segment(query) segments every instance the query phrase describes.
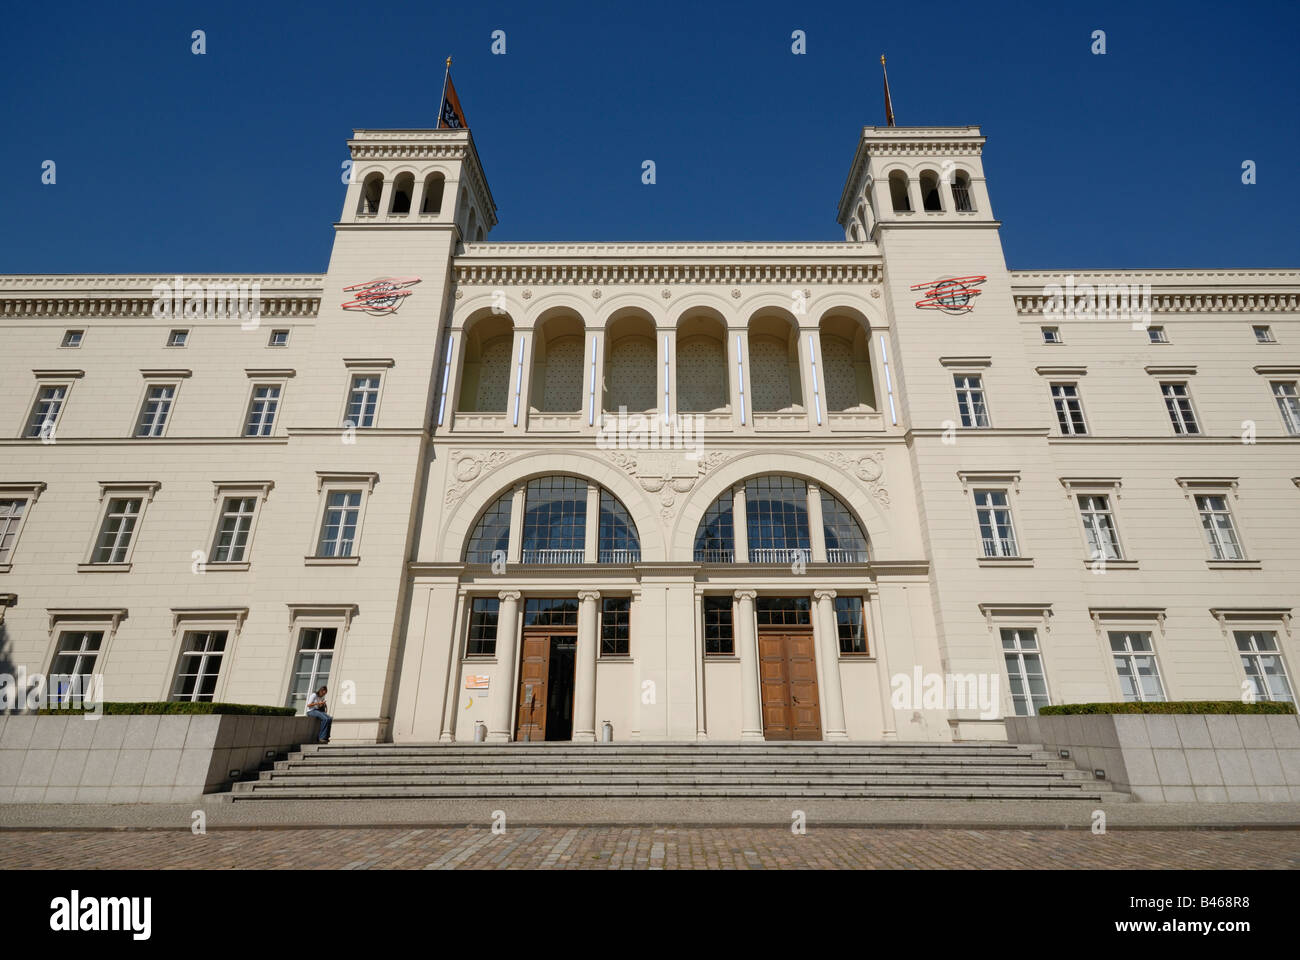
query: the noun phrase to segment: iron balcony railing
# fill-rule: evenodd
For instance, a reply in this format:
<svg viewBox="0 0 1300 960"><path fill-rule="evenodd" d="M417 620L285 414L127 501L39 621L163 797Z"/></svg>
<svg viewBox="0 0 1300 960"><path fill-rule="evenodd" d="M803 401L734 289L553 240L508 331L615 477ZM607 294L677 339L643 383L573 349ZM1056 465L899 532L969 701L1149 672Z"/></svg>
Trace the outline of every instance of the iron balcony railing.
<svg viewBox="0 0 1300 960"><path fill-rule="evenodd" d="M863 563L868 561L868 555L866 549L842 548L827 548L827 558L830 563Z"/></svg>
<svg viewBox="0 0 1300 960"><path fill-rule="evenodd" d="M584 550L580 548L544 548L542 549L526 549L522 551L521 561L526 564L579 564L584 562Z"/></svg>
<svg viewBox="0 0 1300 960"><path fill-rule="evenodd" d="M750 548L750 563L792 563L800 559L806 563L811 561L811 551L806 548Z"/></svg>
<svg viewBox="0 0 1300 960"><path fill-rule="evenodd" d="M1016 542L1010 538L982 538L983 549L985 557L1014 557L1018 555Z"/></svg>
<svg viewBox="0 0 1300 960"><path fill-rule="evenodd" d="M962 212L969 212L973 210L973 206L970 197L969 188L955 184L952 187L955 209Z"/></svg>
<svg viewBox="0 0 1300 960"><path fill-rule="evenodd" d="M730 549L698 549L694 551L694 560L698 563L730 563L734 562L734 550Z"/></svg>
<svg viewBox="0 0 1300 960"><path fill-rule="evenodd" d="M602 564L622 564L640 562L640 548L601 549L598 553L598 562Z"/></svg>

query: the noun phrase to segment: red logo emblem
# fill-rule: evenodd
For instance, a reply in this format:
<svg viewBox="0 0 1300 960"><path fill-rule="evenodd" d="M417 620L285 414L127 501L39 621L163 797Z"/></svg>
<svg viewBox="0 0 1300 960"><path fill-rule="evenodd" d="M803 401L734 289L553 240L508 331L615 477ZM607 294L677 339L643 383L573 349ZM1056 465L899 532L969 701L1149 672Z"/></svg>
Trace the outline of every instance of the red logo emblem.
<svg viewBox="0 0 1300 960"><path fill-rule="evenodd" d="M909 289L924 291L923 298L915 302L915 307L922 309L937 309L946 313L958 315L974 309L970 301L981 292L979 285L987 279L984 275L959 277L947 278L914 285Z"/></svg>
<svg viewBox="0 0 1300 960"><path fill-rule="evenodd" d="M393 313L412 292L408 288L422 281L417 277L384 277L367 282L344 287L344 292L353 294L354 299L343 303L342 308L346 310L359 310L376 315Z"/></svg>

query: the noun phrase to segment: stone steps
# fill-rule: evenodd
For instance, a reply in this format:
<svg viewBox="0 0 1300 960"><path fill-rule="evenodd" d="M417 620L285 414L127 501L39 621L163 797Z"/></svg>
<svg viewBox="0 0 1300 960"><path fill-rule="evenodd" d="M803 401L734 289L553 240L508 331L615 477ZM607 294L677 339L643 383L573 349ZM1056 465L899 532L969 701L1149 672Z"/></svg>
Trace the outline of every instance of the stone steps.
<svg viewBox="0 0 1300 960"><path fill-rule="evenodd" d="M816 743L742 744L353 744L307 745L260 773L259 779L233 784L230 800L521 798L743 798L778 797L984 799L1056 799L1123 802L1129 797L1040 746L999 743L917 744L895 743Z"/></svg>

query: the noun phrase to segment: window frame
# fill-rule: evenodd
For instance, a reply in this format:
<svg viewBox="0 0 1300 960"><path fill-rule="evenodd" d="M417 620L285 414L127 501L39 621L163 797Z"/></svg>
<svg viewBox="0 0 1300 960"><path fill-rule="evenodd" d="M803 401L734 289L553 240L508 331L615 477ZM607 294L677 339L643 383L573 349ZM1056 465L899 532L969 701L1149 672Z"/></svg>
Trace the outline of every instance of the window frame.
<svg viewBox="0 0 1300 960"><path fill-rule="evenodd" d="M155 481L137 483L122 482L100 483L100 504L91 538L82 563L78 567L78 572L126 572L131 569L134 551L138 545L149 507L161 484ZM124 557L119 561L95 562L95 556L100 539L104 532L112 502L123 499L140 499L140 508L136 516Z"/></svg>
<svg viewBox="0 0 1300 960"><path fill-rule="evenodd" d="M165 341L165 347L168 349L185 349L188 345L191 328L170 328ZM174 342L179 334L180 336L180 342Z"/></svg>
<svg viewBox="0 0 1300 960"><path fill-rule="evenodd" d="M1256 344L1275 344L1278 342L1272 329L1271 324L1252 324L1252 330Z"/></svg>
<svg viewBox="0 0 1300 960"><path fill-rule="evenodd" d="M1148 337L1148 345L1163 345L1171 343L1168 334L1166 326L1162 324L1152 324L1145 327Z"/></svg>
<svg viewBox="0 0 1300 960"><path fill-rule="evenodd" d="M1024 655L1029 652L1038 658L1046 701L1043 706L1052 706L1051 686L1046 666L1044 650L1039 633L1038 625L1012 621L998 623L996 636L998 648L1002 657L1002 667L1007 680L1007 696L1012 710L1004 715L1015 717L1037 717L1039 708L1034 705L1034 697L1028 683L1028 677L1024 669ZM1020 715L1016 710L1016 701L1006 660L1008 654L1014 654L1018 662L1020 675L1032 713ZM1032 634L1034 645L1032 650L1027 649L1022 645L1021 634ZM1016 645L1009 649L1005 644L1005 636L1008 632L1016 634Z"/></svg>
<svg viewBox="0 0 1300 960"><path fill-rule="evenodd" d="M992 427L987 387L984 383L982 371L952 371L959 423L961 429L988 429ZM971 407L972 423L966 424L963 409L963 394ZM977 422L981 419L975 415L975 407L971 398L971 394L977 394L979 403L982 408L983 422ZM968 384L972 379L977 385L972 387ZM962 380L967 381L966 387L961 384Z"/></svg>
<svg viewBox="0 0 1300 960"><path fill-rule="evenodd" d="M1122 702L1171 702L1171 697L1166 673L1160 669L1157 633L1162 633L1160 638L1163 642L1163 631L1154 629L1148 622L1138 626L1111 623L1102 633L1110 660L1111 678ZM1150 656L1154 667L1154 677L1160 688L1159 699L1152 699L1145 696L1133 660L1135 656ZM1130 673L1137 696L1135 700L1124 696L1122 678L1116 659L1121 657L1129 662ZM1148 638L1149 650L1133 651L1127 638L1136 634L1143 634ZM1122 633L1125 637L1125 649L1119 652L1114 649L1112 637Z"/></svg>
<svg viewBox="0 0 1300 960"><path fill-rule="evenodd" d="M1261 684L1265 689L1265 695L1262 699L1257 693L1253 702L1289 702L1300 706L1300 702L1297 698L1293 675L1287 666L1285 646L1276 623L1265 626L1233 623L1233 629L1227 631L1231 652L1235 655L1240 681L1239 687L1244 695L1244 684L1253 681L1243 662L1247 657L1257 658L1263 655L1275 655L1281 666L1282 676L1291 695L1289 700L1281 700L1272 696L1267 689L1267 684ZM1260 651L1252 639L1259 634L1267 634L1273 637L1274 649L1270 651ZM1241 651L1239 635L1250 635L1252 645L1249 651ZM1261 678L1265 675L1260 673L1256 676Z"/></svg>
<svg viewBox="0 0 1300 960"><path fill-rule="evenodd" d="M289 619L284 647L286 651L282 667L279 702L287 705L292 691L293 677L299 649L299 631L303 628L337 628L333 666L344 662L352 619L358 612L358 605L350 603L338 604L291 604L289 606Z"/></svg>
<svg viewBox="0 0 1300 960"><path fill-rule="evenodd" d="M1075 490L1071 493L1082 528L1085 546L1090 553L1084 560L1090 564L1100 562L1104 565L1112 563L1123 563L1129 559L1120 533L1114 494L1111 489L1093 489L1091 490ZM1090 515L1096 515L1100 513L1109 517L1112 544L1118 556L1109 556L1097 557L1091 555L1092 548L1089 538L1090 526L1086 518ZM1086 511L1081 501L1085 498L1101 498L1105 500L1105 511Z"/></svg>
<svg viewBox="0 0 1300 960"><path fill-rule="evenodd" d="M305 716L307 704L311 695L322 685L328 686L339 660L343 634L343 627L336 622L324 623L308 622L304 620L291 629L292 645L287 689L284 699L284 706L296 708L295 716ZM316 646L308 692L300 705L295 705L294 681L299 672L297 666L304 653L303 644L303 634L309 631L315 631L319 634L327 630L335 630L334 646L327 648ZM318 670L321 652L326 649L330 650L331 663L329 671L322 676Z"/></svg>
<svg viewBox="0 0 1300 960"><path fill-rule="evenodd" d="M1201 418L1190 390L1190 381L1185 379L1162 380L1158 381L1162 401L1166 408L1166 416L1176 437L1199 437L1204 436L1201 426ZM1175 402L1179 399L1185 399L1187 407L1190 412L1192 431L1185 430L1186 423L1183 423L1181 413L1175 419L1175 411L1169 406L1172 398ZM1165 392L1167 387L1175 388L1182 387L1185 397L1171 397Z"/></svg>
<svg viewBox="0 0 1300 960"><path fill-rule="evenodd" d="M357 565L361 559L360 548L365 526L365 518L371 494L379 475L375 473L334 473L318 472L318 506L310 544L304 560L307 565ZM346 556L326 556L318 553L329 506L329 498L333 493L357 492L361 494L357 510L357 517L353 539L353 552Z"/></svg>
<svg viewBox="0 0 1300 960"><path fill-rule="evenodd" d="M724 660L737 658L736 645L736 623L738 610L733 593L725 594L702 594L700 600L700 609L701 646L706 661L710 659ZM727 647L713 652L708 651L709 639L707 635L709 626L708 614L710 607L721 610L725 606L728 615L730 635L727 641ZM721 646L721 637L719 637L719 646ZM721 627L721 622L716 625Z"/></svg>
<svg viewBox="0 0 1300 960"><path fill-rule="evenodd" d="M1289 436L1300 436L1300 380L1290 380L1269 378L1270 392L1283 423L1284 428ZM1291 391L1289 396L1278 395L1278 387L1284 388L1289 387ZM1291 404L1283 404L1284 399L1290 400ZM1287 406L1292 407L1292 411L1288 413Z"/></svg>
<svg viewBox="0 0 1300 960"><path fill-rule="evenodd" d="M983 482L970 488L969 501L974 512L976 539L981 548L977 558L982 561L999 561L1028 559L1018 530L1013 503L1014 498L1011 485ZM980 519L980 507L978 500L981 493L994 494L1003 494L1006 499L1005 509L1008 515L1008 523L1014 552L1007 554L987 552ZM1003 509L997 505L990 503L989 510ZM993 537L993 542L1008 539L1004 537ZM990 521L994 519L991 514Z"/></svg>
<svg viewBox="0 0 1300 960"><path fill-rule="evenodd" d="M0 573L7 573L12 569L13 559L17 552L26 525L41 494L47 486L43 481L29 483L8 483L0 484L0 501L22 501L24 505L14 528L10 550L7 557L0 555ZM3 541L3 529L0 529L0 546Z"/></svg>
<svg viewBox="0 0 1300 960"><path fill-rule="evenodd" d="M1070 380L1050 380L1049 385L1049 392L1057 422L1058 435L1064 437L1091 436L1088 424L1088 418L1082 402L1082 394L1078 381ZM1066 415L1069 400L1073 400L1077 409L1077 417L1082 425L1081 429L1073 429L1073 417ZM1073 389L1073 397L1057 397L1057 389ZM1068 423L1072 429L1065 429L1064 423Z"/></svg>
<svg viewBox="0 0 1300 960"><path fill-rule="evenodd" d="M1059 326L1047 325L1041 325L1040 330L1043 345L1064 345L1064 340ZM1049 339L1049 332L1053 335L1054 339Z"/></svg>
<svg viewBox="0 0 1300 960"><path fill-rule="evenodd" d="M633 597L629 595L620 595L608 596L602 595L599 600L598 645L598 659L603 660L627 661L631 659L632 621ZM611 638L615 648L609 652L605 651L607 643L612 641L606 637L607 626L618 627L619 623L607 624L605 619L611 612L607 607L611 604L625 604L625 610L612 612L627 619L625 623L627 636L620 641L624 649L619 651L620 637Z"/></svg>
<svg viewBox="0 0 1300 960"><path fill-rule="evenodd" d="M206 541L208 548L202 567L204 572L212 570L249 570L252 550L263 506L270 492L274 487L274 481L213 481L215 512ZM254 498L255 503L244 547L244 557L240 560L219 561L212 559L216 554L217 538L220 534L227 500Z"/></svg>
<svg viewBox="0 0 1300 960"><path fill-rule="evenodd" d="M48 634L45 653L41 663L46 666L45 677L53 675L54 662L58 655L60 636L68 632L102 632L104 636L97 653L95 676L103 676L104 672L102 668L111 652L119 623L128 616L126 608L52 608L47 611L49 617ZM103 691L101 687L98 692L102 700Z"/></svg>
<svg viewBox="0 0 1300 960"><path fill-rule="evenodd" d="M60 349L79 349L83 346L85 338L85 328L70 328L65 330L64 335L60 343ZM69 340L75 334L78 340L74 343L70 343Z"/></svg>
<svg viewBox="0 0 1300 960"><path fill-rule="evenodd" d="M242 410L242 416L235 435L245 440L262 440L284 436L283 417L286 398L288 381L295 376L296 371L281 369L245 369L249 384ZM269 432L250 434L248 430L257 392L260 387L277 387L279 391L276 408Z"/></svg>
<svg viewBox="0 0 1300 960"><path fill-rule="evenodd" d="M363 377L377 377L379 382L376 389L374 404L374 422L368 425L351 424L351 429L364 430L373 430L378 427L380 414L383 406L383 397L387 379L387 371L395 365L395 361L391 359L377 359L373 358L353 359L345 358L343 362L347 373L344 397L338 421L342 429L349 429L349 412L356 379Z"/></svg>
<svg viewBox="0 0 1300 960"><path fill-rule="evenodd" d="M466 661L487 662L495 662L500 641L500 609L501 599L499 594L467 595L464 633L461 660ZM495 604L495 610L490 612L497 618L494 624L490 652L471 652L471 642L482 644L486 642L484 637L475 638L471 636L476 627L475 618L478 614L475 608L481 600L486 608ZM485 617L489 615L489 611L485 609L483 613Z"/></svg>
<svg viewBox="0 0 1300 960"><path fill-rule="evenodd" d="M192 375L191 370L141 370L142 384L136 406L136 413L129 437L134 440L161 439L166 437L173 421L179 398L182 383ZM168 405L161 432L145 434L140 433L143 424L146 406L150 401L150 393L154 388L173 387L173 392Z"/></svg>
<svg viewBox="0 0 1300 960"><path fill-rule="evenodd" d="M18 438L46 443L56 441L59 428L65 416L76 381L84 377L84 371L76 370L44 371L33 371L36 379L36 385L26 408L27 413L21 423ZM38 405L42 402L42 394L46 389L64 387L64 394L60 401L58 410L51 425L48 437L42 436L40 431L33 435L29 432L35 420Z"/></svg>
<svg viewBox="0 0 1300 960"><path fill-rule="evenodd" d="M291 332L291 328L272 328L268 336L266 348L279 349L287 348L290 344ZM284 334L284 343L276 343L275 341L277 334Z"/></svg>
<svg viewBox="0 0 1300 960"><path fill-rule="evenodd" d="M875 659L872 647L869 606L870 596L866 593L854 593L838 594L832 599L832 613L836 634L836 647L839 659L846 660ZM842 631L843 623L841 619L841 601L858 601L863 650L846 650L844 646L845 638Z"/></svg>

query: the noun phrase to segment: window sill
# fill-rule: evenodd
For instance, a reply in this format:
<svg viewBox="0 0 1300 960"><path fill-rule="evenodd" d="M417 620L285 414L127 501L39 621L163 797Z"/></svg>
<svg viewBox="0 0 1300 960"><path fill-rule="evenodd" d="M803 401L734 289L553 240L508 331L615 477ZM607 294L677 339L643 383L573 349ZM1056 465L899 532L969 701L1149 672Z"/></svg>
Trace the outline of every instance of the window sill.
<svg viewBox="0 0 1300 960"><path fill-rule="evenodd" d="M77 571L81 573L100 572L129 572L131 568L131 563L85 563L77 565Z"/></svg>
<svg viewBox="0 0 1300 960"><path fill-rule="evenodd" d="M598 656L598 663L622 663L631 664L636 662L630 654L617 655L619 654L609 654Z"/></svg>
<svg viewBox="0 0 1300 960"><path fill-rule="evenodd" d="M304 558L305 565L312 566L353 566L358 565L360 560L359 556L343 557L326 557L308 556Z"/></svg>
<svg viewBox="0 0 1300 960"><path fill-rule="evenodd" d="M462 663L471 664L481 665L498 663L498 658L494 655L471 655L463 658Z"/></svg>
<svg viewBox="0 0 1300 960"><path fill-rule="evenodd" d="M715 654L705 654L705 662L733 662L737 663L741 662L741 658L737 655Z"/></svg>
<svg viewBox="0 0 1300 960"><path fill-rule="evenodd" d="M1244 569L1255 570L1262 569L1262 561L1249 559L1241 559L1237 560L1208 560L1207 565L1209 569L1217 569L1221 570L1236 569Z"/></svg>
<svg viewBox="0 0 1300 960"><path fill-rule="evenodd" d="M1095 567L1103 572L1111 569L1122 570L1139 569L1139 563L1137 560L1119 559L1107 559L1103 561L1089 560L1083 561L1084 566L1089 569L1093 569Z"/></svg>
<svg viewBox="0 0 1300 960"><path fill-rule="evenodd" d="M9 573L12 567L12 563L0 563L0 574Z"/></svg>
<svg viewBox="0 0 1300 960"><path fill-rule="evenodd" d="M1030 567L1034 566L1034 559L1027 557L981 557L977 559L980 566L989 567Z"/></svg>
<svg viewBox="0 0 1300 960"><path fill-rule="evenodd" d="M869 654L849 654L841 653L838 658L839 663L869 662L873 663L877 661L876 655Z"/></svg>
<svg viewBox="0 0 1300 960"><path fill-rule="evenodd" d="M201 565L202 572L223 571L248 571L250 568L250 561L242 561L238 562L208 562Z"/></svg>

